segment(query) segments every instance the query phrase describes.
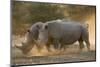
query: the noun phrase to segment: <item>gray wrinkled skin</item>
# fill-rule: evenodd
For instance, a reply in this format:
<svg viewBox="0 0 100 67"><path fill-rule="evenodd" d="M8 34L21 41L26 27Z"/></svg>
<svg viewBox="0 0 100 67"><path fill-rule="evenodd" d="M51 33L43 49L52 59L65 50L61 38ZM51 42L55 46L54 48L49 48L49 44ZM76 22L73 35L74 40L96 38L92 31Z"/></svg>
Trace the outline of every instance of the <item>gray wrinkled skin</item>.
<svg viewBox="0 0 100 67"><path fill-rule="evenodd" d="M25 54L26 54L32 49L34 45L38 46L35 41L38 39L39 31L39 30L41 27L43 23L42 22L38 22L34 24L30 27L25 35L25 39L22 43L22 46L18 47L20 46L15 46L18 48Z"/></svg>
<svg viewBox="0 0 100 67"><path fill-rule="evenodd" d="M41 27L39 31L39 36L38 41L41 45L41 43L46 44L48 51L50 47L50 44L53 44L56 49L58 48L59 44L61 45L60 49L63 49L61 48L65 49L65 45L72 44L77 41L79 42L80 49L82 49L84 47L83 40L85 42L88 49L90 50L89 36L88 33L87 29L84 25L83 27L80 23L73 22L75 23L68 21L69 22L64 22L60 21L62 22L58 21L60 22L56 21L52 21L44 23L42 27Z"/></svg>

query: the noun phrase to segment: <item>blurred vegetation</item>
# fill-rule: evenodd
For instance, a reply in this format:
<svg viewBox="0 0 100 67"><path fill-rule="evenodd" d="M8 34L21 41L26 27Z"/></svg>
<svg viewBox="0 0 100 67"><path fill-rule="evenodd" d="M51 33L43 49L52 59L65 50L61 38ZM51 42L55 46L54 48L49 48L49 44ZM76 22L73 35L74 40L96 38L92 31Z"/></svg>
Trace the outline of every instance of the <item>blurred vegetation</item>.
<svg viewBox="0 0 100 67"><path fill-rule="evenodd" d="M73 5L57 4L43 3L37 2L39 3L35 2L31 2L17 1L12 1L12 33L16 35L21 35L25 34L25 33L27 29L28 28L33 24L40 21L45 22L50 20L63 19L69 19L77 21L86 21L88 17L92 15L94 12L95 14L95 6L87 6L77 5Z"/></svg>

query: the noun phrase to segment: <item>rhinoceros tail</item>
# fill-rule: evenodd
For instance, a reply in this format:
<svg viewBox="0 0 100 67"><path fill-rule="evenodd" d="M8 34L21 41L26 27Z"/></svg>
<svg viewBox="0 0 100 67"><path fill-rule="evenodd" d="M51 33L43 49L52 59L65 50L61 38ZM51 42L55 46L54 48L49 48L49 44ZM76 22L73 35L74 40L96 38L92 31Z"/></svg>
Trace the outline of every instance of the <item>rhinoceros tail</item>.
<svg viewBox="0 0 100 67"><path fill-rule="evenodd" d="M88 49L89 50L90 50L90 46L89 37L89 31L86 29L88 28L82 27L82 40L85 41L86 45Z"/></svg>

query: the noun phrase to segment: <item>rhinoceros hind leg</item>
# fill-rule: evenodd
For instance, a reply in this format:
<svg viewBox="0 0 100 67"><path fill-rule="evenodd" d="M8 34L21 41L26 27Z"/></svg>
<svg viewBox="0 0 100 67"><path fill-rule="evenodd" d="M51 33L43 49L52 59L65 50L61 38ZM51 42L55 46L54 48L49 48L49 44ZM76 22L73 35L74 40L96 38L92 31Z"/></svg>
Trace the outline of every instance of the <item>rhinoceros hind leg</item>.
<svg viewBox="0 0 100 67"><path fill-rule="evenodd" d="M80 37L79 41L78 39L80 51L82 51L82 50L84 47L84 45L82 37Z"/></svg>
<svg viewBox="0 0 100 67"><path fill-rule="evenodd" d="M88 51L90 51L90 44L89 40L85 40L85 41Z"/></svg>

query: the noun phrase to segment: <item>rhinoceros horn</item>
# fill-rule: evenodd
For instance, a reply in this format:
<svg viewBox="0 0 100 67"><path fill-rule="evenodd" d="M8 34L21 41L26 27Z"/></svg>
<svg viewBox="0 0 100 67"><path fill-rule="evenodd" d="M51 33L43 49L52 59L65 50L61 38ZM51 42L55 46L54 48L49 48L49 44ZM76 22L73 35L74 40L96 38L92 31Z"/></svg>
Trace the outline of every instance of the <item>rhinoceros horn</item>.
<svg viewBox="0 0 100 67"><path fill-rule="evenodd" d="M22 50L22 46L15 45L15 47L21 50Z"/></svg>

